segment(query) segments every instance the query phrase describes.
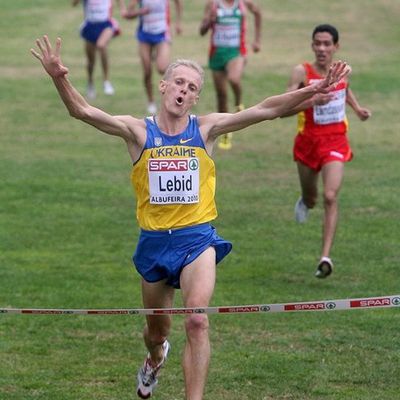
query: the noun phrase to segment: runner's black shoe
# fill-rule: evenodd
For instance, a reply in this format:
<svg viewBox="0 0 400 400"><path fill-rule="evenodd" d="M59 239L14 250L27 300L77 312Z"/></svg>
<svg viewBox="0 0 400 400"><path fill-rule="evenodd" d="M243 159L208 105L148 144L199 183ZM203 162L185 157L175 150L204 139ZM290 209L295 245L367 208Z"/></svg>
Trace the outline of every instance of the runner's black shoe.
<svg viewBox="0 0 400 400"><path fill-rule="evenodd" d="M322 257L318 265L316 270L315 275L318 278L325 278L329 276L332 272L334 267L332 261L329 257Z"/></svg>

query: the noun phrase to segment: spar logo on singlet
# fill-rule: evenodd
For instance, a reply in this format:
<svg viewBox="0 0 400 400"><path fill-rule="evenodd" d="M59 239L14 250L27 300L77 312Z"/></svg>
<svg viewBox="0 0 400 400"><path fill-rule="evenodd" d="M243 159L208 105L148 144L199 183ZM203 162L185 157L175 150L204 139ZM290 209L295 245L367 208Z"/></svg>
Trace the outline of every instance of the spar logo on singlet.
<svg viewBox="0 0 400 400"><path fill-rule="evenodd" d="M149 188L151 204L187 204L198 203L199 199L199 161L197 157L189 157L191 158L169 159L149 159L148 164Z"/></svg>

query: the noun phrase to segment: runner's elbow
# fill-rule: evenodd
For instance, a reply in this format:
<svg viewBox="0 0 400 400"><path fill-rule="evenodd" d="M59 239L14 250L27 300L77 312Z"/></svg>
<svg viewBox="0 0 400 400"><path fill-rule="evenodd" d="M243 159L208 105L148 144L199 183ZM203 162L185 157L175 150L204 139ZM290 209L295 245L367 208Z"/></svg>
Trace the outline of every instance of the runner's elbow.
<svg viewBox="0 0 400 400"><path fill-rule="evenodd" d="M72 107L68 109L70 116L76 119L81 120L85 120L89 119L90 115L90 114L87 108L83 107Z"/></svg>

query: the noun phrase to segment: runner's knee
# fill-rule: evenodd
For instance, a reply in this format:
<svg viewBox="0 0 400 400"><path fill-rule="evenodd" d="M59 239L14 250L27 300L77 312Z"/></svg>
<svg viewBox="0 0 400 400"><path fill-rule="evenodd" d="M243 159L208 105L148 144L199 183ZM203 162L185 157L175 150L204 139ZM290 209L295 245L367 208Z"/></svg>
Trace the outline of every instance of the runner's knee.
<svg viewBox="0 0 400 400"><path fill-rule="evenodd" d="M324 193L324 204L329 206L337 202L337 192L334 190L326 190Z"/></svg>
<svg viewBox="0 0 400 400"><path fill-rule="evenodd" d="M197 337L208 333L209 324L207 316L203 314L192 314L188 316L187 315L185 322L185 328L188 336L191 337Z"/></svg>
<svg viewBox="0 0 400 400"><path fill-rule="evenodd" d="M239 88L240 88L241 84L241 81L240 76L234 75L235 76L230 75L232 76L228 76L228 80L232 86Z"/></svg>
<svg viewBox="0 0 400 400"><path fill-rule="evenodd" d="M162 63L164 64L160 64L156 65L157 71L159 74L163 76L168 66L168 63Z"/></svg>

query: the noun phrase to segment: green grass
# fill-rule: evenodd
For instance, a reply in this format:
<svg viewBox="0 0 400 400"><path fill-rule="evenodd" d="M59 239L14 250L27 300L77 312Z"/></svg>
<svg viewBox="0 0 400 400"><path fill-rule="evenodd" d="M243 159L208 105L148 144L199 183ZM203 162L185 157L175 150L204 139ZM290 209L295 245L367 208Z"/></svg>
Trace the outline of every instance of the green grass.
<svg viewBox="0 0 400 400"><path fill-rule="evenodd" d="M316 24L328 21L338 26L341 34L340 56L353 66L352 87L362 104L372 109L373 117L363 124L350 113L350 138L356 158L347 166L340 202L340 221L333 253L337 271L325 282L312 278L320 247L322 207L315 208L308 223L300 227L293 222L293 207L299 192L296 170L290 155L295 128L295 118L263 123L234 138L234 148L229 152L215 151L218 173L217 202L220 216L215 222L220 234L234 242L234 251L220 266L212 305L247 304L390 295L400 293L398 276L400 225L399 199L400 141L398 51L400 8L397 0L279 1L258 1L264 8L263 48L260 54L250 56L244 77L245 105L251 105L264 97L284 91L292 66L312 57L309 33ZM3 39L0 68L0 307L83 308L120 308L141 306L140 279L129 261L138 235L133 194L129 183L130 161L123 143L69 118L50 81L29 51L37 37L45 33L63 38L63 59L70 69L70 78L79 91L85 88L83 45L77 34L83 11L59 0L15 0L2 2L0 34ZM399 309L290 314L211 316L212 361L204 400L270 400L319 399L393 400L400 397ZM144 319L136 316L37 316L0 315L0 400L50 400L134 399L134 377L145 353L141 335ZM112 99L99 95L94 104L112 113L143 115L145 108L140 69L133 35L135 23L122 21L123 35L111 43L111 74L117 93ZM201 0L185 0L184 35L175 39L172 55L196 59L206 66L208 40L196 34L203 8ZM184 398L180 359L184 341L183 318L176 316L171 337L173 349L154 399L169 400ZM214 110L214 93L209 75L196 112L206 113Z"/></svg>

